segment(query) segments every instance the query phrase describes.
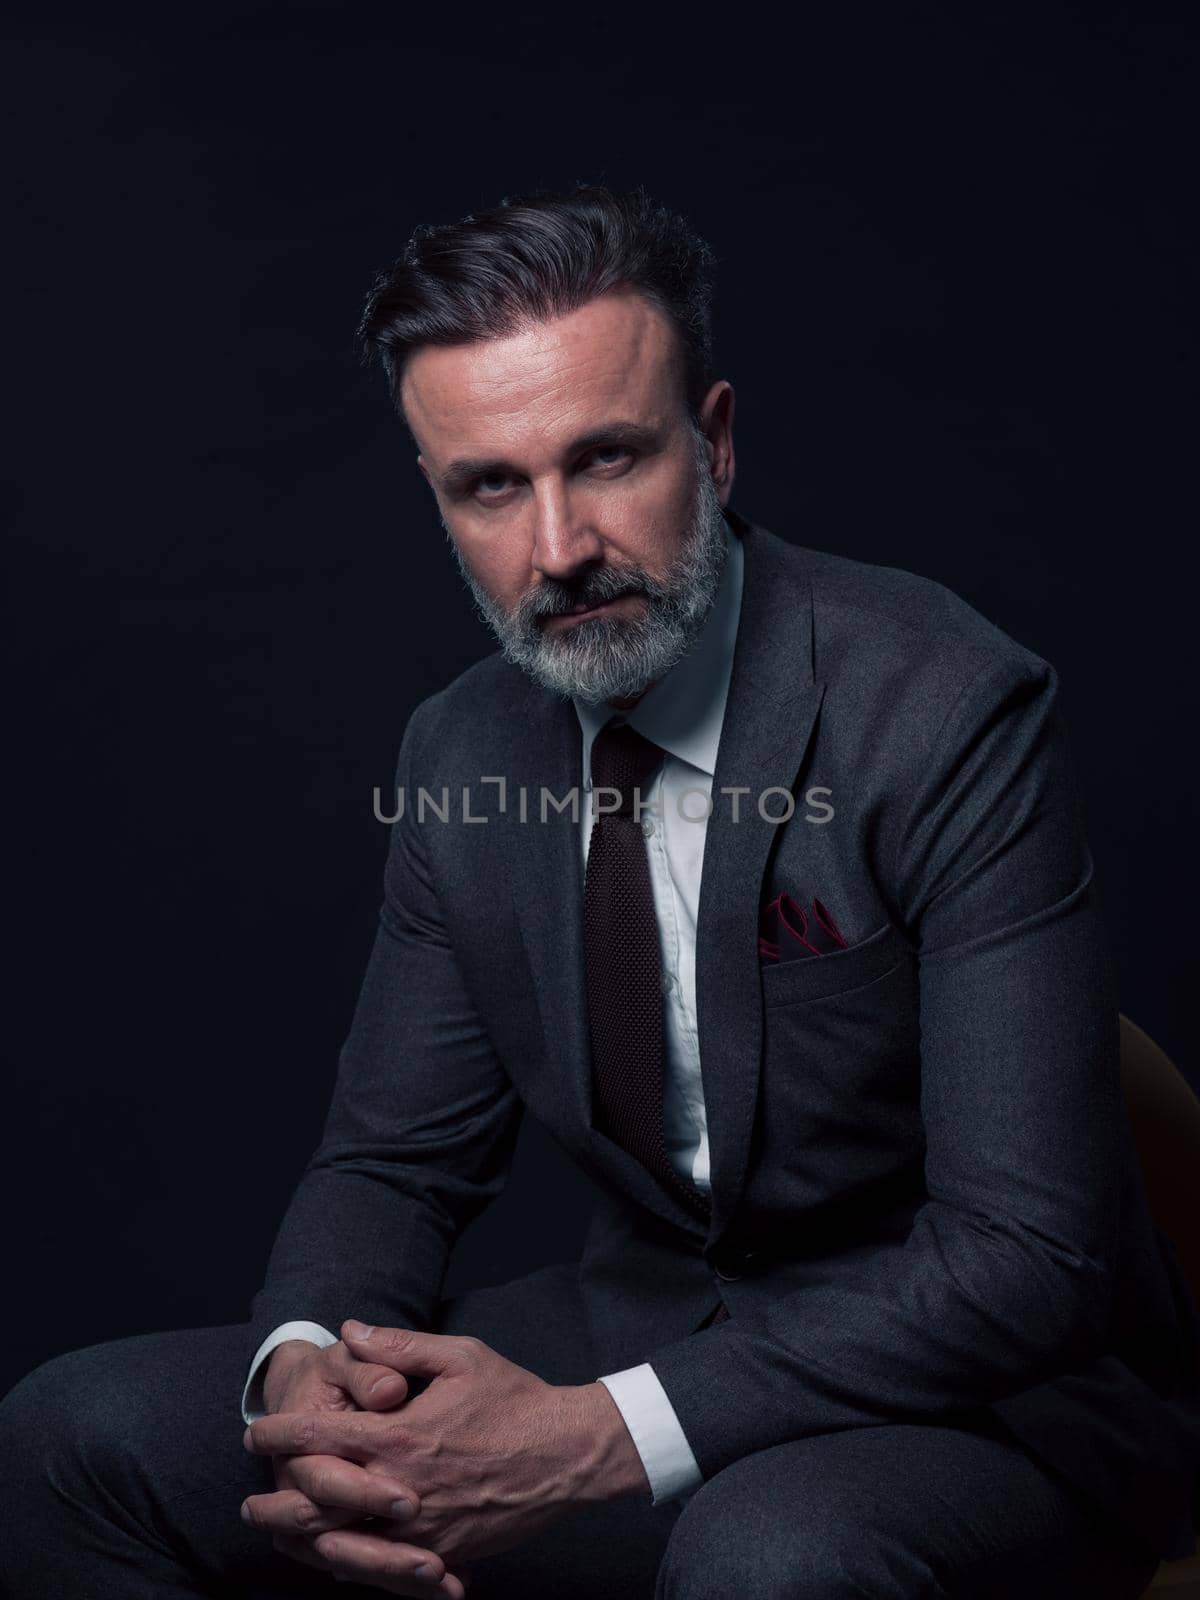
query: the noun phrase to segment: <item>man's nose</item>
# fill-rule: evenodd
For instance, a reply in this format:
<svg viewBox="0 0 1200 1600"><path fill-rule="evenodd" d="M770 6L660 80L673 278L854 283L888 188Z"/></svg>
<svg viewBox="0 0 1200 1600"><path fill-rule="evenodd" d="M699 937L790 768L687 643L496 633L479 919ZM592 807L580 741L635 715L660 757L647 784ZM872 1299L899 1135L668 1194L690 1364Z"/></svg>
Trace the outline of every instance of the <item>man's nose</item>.
<svg viewBox="0 0 1200 1600"><path fill-rule="evenodd" d="M564 489L550 487L535 498L532 515L534 519L531 565L540 574L563 581L571 578L584 565L603 556L604 545L593 515L593 509L573 500Z"/></svg>

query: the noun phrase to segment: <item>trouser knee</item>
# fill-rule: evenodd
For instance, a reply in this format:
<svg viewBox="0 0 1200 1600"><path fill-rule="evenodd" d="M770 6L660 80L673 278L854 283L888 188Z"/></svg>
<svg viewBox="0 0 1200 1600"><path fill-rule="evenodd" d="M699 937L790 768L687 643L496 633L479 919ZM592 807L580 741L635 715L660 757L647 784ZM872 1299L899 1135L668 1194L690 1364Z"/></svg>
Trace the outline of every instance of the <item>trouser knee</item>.
<svg viewBox="0 0 1200 1600"><path fill-rule="evenodd" d="M753 1595L756 1600L862 1600L863 1590L857 1587L844 1569L837 1543L830 1530L814 1531L802 1542L796 1539L795 1530L747 1515L713 1516L718 1506L697 1496L685 1508L673 1530L659 1570L655 1600L729 1600L732 1596Z"/></svg>
<svg viewBox="0 0 1200 1600"><path fill-rule="evenodd" d="M27 1374L0 1402L0 1473L6 1507L0 1541L21 1539L27 1517L45 1517L53 1502L72 1497L87 1498L90 1487L118 1480L124 1469L136 1385L131 1375L127 1391L110 1364L99 1360L94 1346L55 1357Z"/></svg>

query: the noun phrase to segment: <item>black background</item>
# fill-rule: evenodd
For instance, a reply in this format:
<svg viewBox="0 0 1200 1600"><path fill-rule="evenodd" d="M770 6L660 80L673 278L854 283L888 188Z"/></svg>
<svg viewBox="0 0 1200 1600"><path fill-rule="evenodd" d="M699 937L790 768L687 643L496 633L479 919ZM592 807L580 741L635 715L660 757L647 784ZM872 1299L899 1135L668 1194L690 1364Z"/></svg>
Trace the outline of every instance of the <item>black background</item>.
<svg viewBox="0 0 1200 1600"><path fill-rule="evenodd" d="M1190 7L865 10L683 12L656 26L650 10L288 5L41 8L10 31L3 89L9 162L7 466L11 924L4 1129L6 1346L0 1388L55 1351L126 1333L244 1319L287 1197L316 1140L375 924L387 831L371 817L372 786L389 786L402 727L415 704L494 646L463 589L406 436L350 347L366 286L420 222L448 220L534 183L640 183L690 216L719 253L718 369L736 388L737 510L793 541L935 576L1060 670L1123 1005L1200 1084L1191 740L1195 725L1196 136L1197 30ZM494 1280L575 1249L586 1189L539 1129L527 1128L509 1191L463 1242L451 1282Z"/></svg>

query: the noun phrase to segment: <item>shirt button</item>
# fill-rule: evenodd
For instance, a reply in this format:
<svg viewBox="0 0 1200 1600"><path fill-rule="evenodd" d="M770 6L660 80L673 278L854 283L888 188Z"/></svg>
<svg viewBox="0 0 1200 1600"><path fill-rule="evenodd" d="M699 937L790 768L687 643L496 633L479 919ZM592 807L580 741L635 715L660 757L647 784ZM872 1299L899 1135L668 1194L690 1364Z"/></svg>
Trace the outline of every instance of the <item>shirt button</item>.
<svg viewBox="0 0 1200 1600"><path fill-rule="evenodd" d="M644 836L648 838L654 834L654 823L652 818L648 817L644 817L641 821L640 825Z"/></svg>
<svg viewBox="0 0 1200 1600"><path fill-rule="evenodd" d="M668 971L663 971L661 979L661 986L664 994L669 994L675 986L675 979L674 974Z"/></svg>

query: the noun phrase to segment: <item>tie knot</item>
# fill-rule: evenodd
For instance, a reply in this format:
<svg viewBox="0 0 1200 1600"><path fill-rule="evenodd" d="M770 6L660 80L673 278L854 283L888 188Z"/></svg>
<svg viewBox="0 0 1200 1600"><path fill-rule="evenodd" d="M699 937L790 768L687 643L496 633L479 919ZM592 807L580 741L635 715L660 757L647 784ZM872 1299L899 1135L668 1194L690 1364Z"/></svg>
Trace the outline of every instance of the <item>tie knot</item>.
<svg viewBox="0 0 1200 1600"><path fill-rule="evenodd" d="M619 791L622 803L617 811L605 813L609 815L632 816L635 790L641 793L649 776L663 758L664 751L628 724L609 722L598 732L593 743L591 755L591 774L593 787Z"/></svg>

